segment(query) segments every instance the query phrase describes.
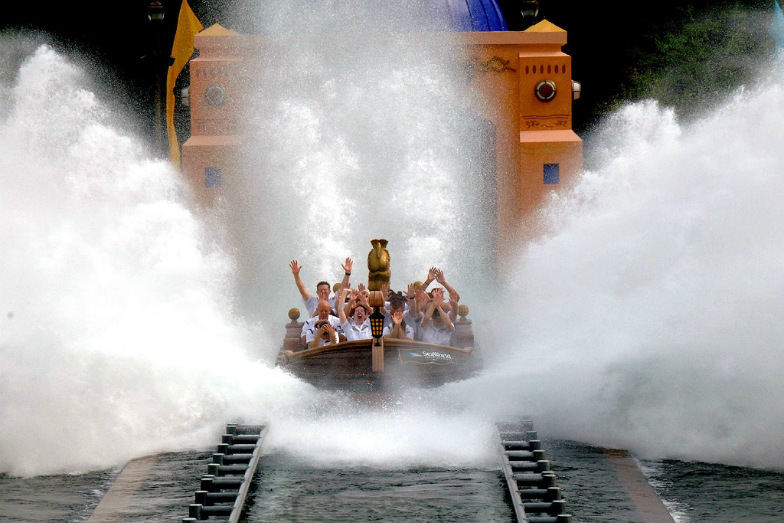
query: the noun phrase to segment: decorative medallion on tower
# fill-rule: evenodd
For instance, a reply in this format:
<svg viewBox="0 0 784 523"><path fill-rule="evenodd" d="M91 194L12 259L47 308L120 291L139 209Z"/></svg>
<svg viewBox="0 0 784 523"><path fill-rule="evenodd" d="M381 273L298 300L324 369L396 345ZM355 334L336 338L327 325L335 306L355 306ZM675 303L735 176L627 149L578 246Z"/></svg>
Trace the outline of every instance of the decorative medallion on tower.
<svg viewBox="0 0 784 523"><path fill-rule="evenodd" d="M205 89L204 95L205 99L209 105L215 107L223 105L226 101L228 97L226 90L223 85L219 84L212 84Z"/></svg>
<svg viewBox="0 0 784 523"><path fill-rule="evenodd" d="M542 80L536 85L535 90L535 94L538 99L542 101L547 102L553 99L557 93L556 84L551 80Z"/></svg>

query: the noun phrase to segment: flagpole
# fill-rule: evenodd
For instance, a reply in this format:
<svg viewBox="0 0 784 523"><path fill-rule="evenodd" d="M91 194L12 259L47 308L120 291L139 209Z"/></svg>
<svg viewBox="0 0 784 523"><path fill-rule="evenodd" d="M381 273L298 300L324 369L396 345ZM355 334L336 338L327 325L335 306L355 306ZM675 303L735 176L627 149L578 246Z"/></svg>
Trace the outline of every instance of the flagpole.
<svg viewBox="0 0 784 523"><path fill-rule="evenodd" d="M151 23L154 39L152 53L152 63L154 78L154 113L153 130L154 152L159 157L166 157L168 153L168 141L166 136L165 105L166 87L169 68L175 60L164 47L164 21L166 13L164 5L158 0L151 0L148 5L148 19Z"/></svg>
<svg viewBox="0 0 784 523"><path fill-rule="evenodd" d="M178 77L191 58L194 51L194 39L196 34L202 30L203 26L186 0L182 0L180 7L174 39L171 51L173 62L167 71L165 107L166 133L168 137L168 158L177 169L181 168L181 153L174 120L175 100L174 90Z"/></svg>

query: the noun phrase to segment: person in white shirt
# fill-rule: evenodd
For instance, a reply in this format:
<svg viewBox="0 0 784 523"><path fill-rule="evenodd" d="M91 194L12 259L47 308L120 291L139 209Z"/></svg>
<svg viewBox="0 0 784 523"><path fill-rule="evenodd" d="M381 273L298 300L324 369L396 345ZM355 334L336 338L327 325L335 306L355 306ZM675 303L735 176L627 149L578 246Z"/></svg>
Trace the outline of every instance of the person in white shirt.
<svg viewBox="0 0 784 523"><path fill-rule="evenodd" d="M387 310L386 319L383 334L386 337L398 339L408 339L413 340L415 335L415 321L408 313L408 309L406 305L406 299L401 292L390 294L389 304Z"/></svg>
<svg viewBox="0 0 784 523"><path fill-rule="evenodd" d="M342 331L339 318L330 314L331 310L330 303L326 300L319 300L316 310L317 315L304 322L301 333L301 340L303 345L307 345L307 348L314 348L346 340Z"/></svg>
<svg viewBox="0 0 784 523"><path fill-rule="evenodd" d="M366 339L372 338L372 331L369 319L369 306L363 295L355 290L341 288L338 293L338 297L336 301L336 307L338 312L338 316L346 341ZM352 298L347 308L345 305L346 296L351 292ZM349 314L345 314L347 309Z"/></svg>
<svg viewBox="0 0 784 523"><path fill-rule="evenodd" d="M442 293L431 293L431 300L426 306L423 318L420 325L422 338L423 342L433 343L441 345L450 345L451 340L451 336L455 329L454 325L450 318L449 313L445 311L444 302Z"/></svg>
<svg viewBox="0 0 784 523"><path fill-rule="evenodd" d="M328 281L320 281L316 287L316 295L314 296L307 290L300 276L301 266L295 258L289 265L297 287L300 293L309 317L314 316L319 300L328 300L331 307L334 307L335 297L330 295L332 289ZM344 276L341 284L341 288L349 288L351 272L353 265L353 260L349 257L347 257L344 264L341 265L344 271Z"/></svg>

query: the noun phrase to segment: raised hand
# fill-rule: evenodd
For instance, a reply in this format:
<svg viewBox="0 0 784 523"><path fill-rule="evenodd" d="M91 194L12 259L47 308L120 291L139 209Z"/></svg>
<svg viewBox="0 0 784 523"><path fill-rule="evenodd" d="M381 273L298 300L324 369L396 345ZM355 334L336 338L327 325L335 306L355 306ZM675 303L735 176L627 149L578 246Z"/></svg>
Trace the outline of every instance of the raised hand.
<svg viewBox="0 0 784 523"><path fill-rule="evenodd" d="M292 259L289 265L291 269L293 275L298 276L300 271L302 267L295 258L293 261Z"/></svg>
<svg viewBox="0 0 784 523"><path fill-rule="evenodd" d="M342 269L343 267L344 272L350 274L352 270L353 266L353 262L352 258L348 257L347 257L344 264L341 265Z"/></svg>

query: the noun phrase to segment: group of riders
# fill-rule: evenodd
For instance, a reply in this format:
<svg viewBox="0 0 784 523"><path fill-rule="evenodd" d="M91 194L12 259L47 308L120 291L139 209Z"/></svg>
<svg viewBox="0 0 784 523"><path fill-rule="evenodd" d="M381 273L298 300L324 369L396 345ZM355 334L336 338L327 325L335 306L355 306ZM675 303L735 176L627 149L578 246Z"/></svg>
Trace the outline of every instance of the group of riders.
<svg viewBox="0 0 784 523"><path fill-rule="evenodd" d="M301 348L313 348L340 342L373 338L369 317L373 310L369 303L370 292L362 282L355 288L351 288L350 279L354 262L349 256L341 266L344 272L343 280L333 289L327 281L320 281L316 287L316 294L312 295L305 286L300 275L302 267L296 259L290 262L290 268L306 309L308 317L303 325L301 333ZM436 267L430 267L426 280L409 283L405 292L401 291L395 292L385 285L381 288L385 301L382 312L384 316L383 337L414 340L443 345L450 345L458 310L459 294L445 279L443 271ZM428 290L433 282L440 284Z"/></svg>

